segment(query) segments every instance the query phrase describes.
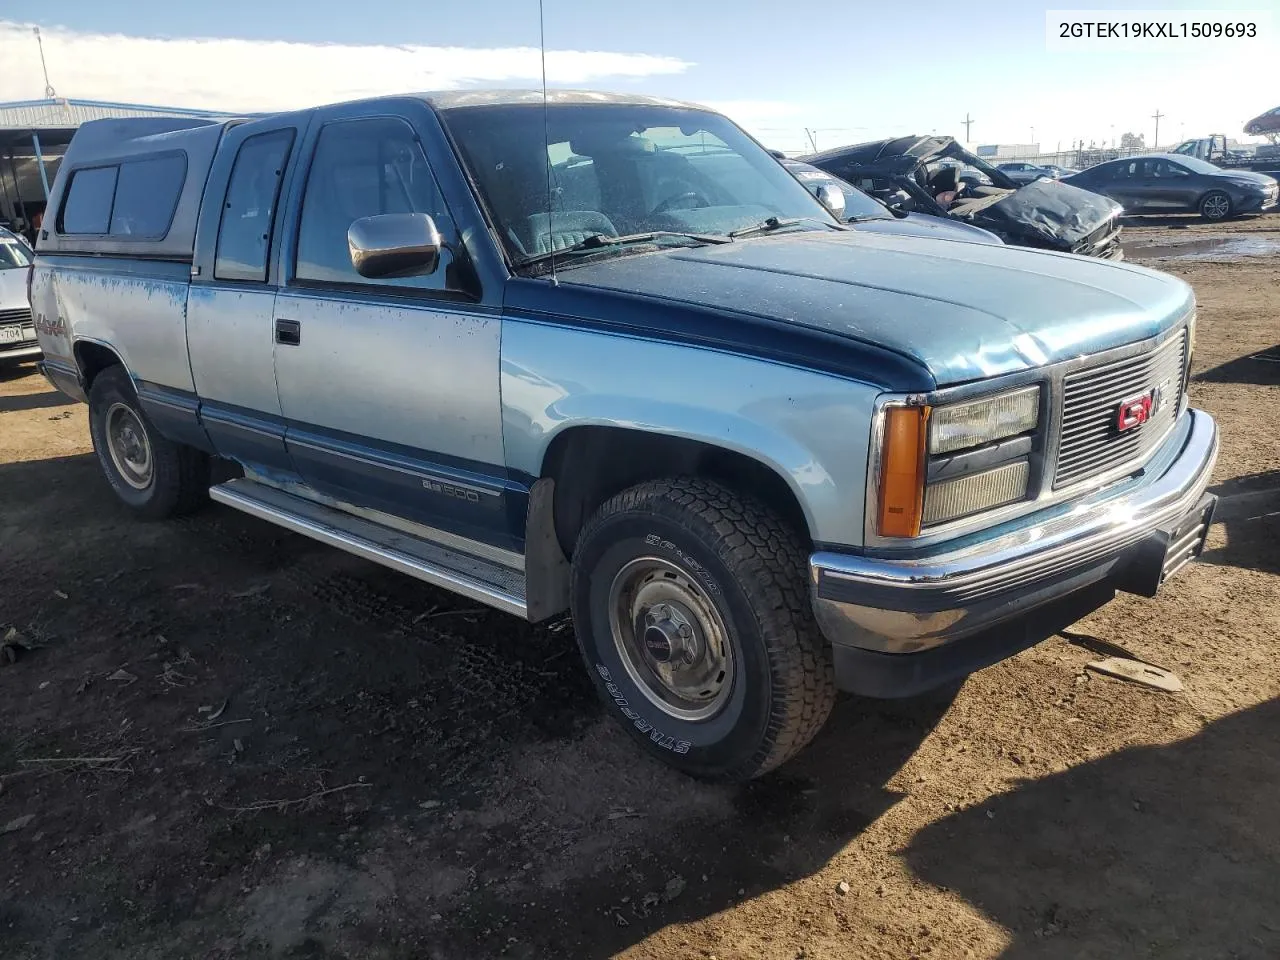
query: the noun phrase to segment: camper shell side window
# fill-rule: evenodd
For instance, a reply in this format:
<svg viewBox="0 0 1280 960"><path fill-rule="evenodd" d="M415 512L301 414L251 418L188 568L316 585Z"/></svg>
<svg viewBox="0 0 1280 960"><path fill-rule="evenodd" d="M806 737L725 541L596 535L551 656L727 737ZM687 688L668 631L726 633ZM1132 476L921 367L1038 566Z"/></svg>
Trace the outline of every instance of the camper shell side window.
<svg viewBox="0 0 1280 960"><path fill-rule="evenodd" d="M82 167L72 171L57 222L58 233L68 235L103 236L119 240L162 240L169 231L186 178L188 157L181 151L162 155L133 158L116 163Z"/></svg>

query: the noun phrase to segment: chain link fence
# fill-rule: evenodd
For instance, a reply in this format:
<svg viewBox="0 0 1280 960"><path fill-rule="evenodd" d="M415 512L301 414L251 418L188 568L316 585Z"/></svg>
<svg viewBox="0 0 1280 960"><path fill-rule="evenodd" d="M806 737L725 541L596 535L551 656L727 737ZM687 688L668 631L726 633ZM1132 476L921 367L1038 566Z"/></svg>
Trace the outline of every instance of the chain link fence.
<svg viewBox="0 0 1280 960"><path fill-rule="evenodd" d="M1012 150L1008 152L1001 151L993 155L978 154L985 161L993 165L1009 162L1021 162L1041 166L1050 165L1079 170L1111 160L1163 151L1156 148L1140 146L1127 148L1113 147L1083 147L1053 152L1043 152ZM1164 151L1172 150L1173 144L1164 146Z"/></svg>

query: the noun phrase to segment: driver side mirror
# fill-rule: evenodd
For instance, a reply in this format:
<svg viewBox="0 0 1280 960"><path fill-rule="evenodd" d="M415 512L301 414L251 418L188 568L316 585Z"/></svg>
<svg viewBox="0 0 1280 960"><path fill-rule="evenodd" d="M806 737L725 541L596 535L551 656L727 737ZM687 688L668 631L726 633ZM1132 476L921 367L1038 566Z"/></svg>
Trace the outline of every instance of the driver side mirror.
<svg viewBox="0 0 1280 960"><path fill-rule="evenodd" d="M443 242L432 218L424 213L399 213L369 216L355 220L348 229L348 244L352 265L361 276L372 279L429 274L437 269Z"/></svg>

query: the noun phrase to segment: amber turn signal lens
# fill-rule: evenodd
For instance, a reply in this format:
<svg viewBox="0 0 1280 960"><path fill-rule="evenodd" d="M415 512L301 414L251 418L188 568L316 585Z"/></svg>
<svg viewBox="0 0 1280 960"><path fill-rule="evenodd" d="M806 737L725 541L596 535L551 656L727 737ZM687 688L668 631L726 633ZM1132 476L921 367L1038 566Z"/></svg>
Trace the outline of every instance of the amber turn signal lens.
<svg viewBox="0 0 1280 960"><path fill-rule="evenodd" d="M886 407L880 467L878 534L884 537L916 537L921 527L926 464L927 424L930 412L929 406L914 407Z"/></svg>

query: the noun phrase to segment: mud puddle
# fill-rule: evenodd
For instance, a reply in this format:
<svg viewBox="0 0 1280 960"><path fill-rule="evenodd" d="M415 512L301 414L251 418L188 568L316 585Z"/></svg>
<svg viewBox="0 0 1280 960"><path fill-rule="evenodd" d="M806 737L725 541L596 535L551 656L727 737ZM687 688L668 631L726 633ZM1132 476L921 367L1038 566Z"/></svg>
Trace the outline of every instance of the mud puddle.
<svg viewBox="0 0 1280 960"><path fill-rule="evenodd" d="M1235 236L1202 238L1183 242L1169 243L1123 245L1127 259L1151 259L1195 261L1213 261L1234 260L1242 258L1280 255L1280 238Z"/></svg>

